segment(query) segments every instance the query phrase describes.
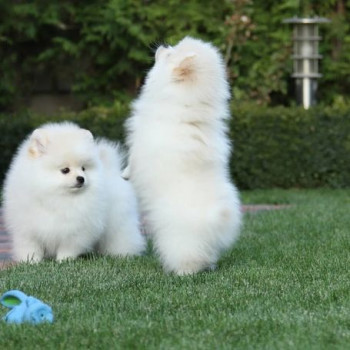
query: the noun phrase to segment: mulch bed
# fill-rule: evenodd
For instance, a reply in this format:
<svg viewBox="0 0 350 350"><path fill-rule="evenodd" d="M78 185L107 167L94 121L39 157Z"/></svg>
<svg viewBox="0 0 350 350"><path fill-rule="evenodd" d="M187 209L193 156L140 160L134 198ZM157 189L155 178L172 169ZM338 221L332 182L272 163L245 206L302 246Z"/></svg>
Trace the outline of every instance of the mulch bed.
<svg viewBox="0 0 350 350"><path fill-rule="evenodd" d="M291 205L283 204L277 205L259 204L254 204L252 205L243 205L242 208L243 212L246 213L254 213L262 211L273 210L278 210L285 209L291 207Z"/></svg>

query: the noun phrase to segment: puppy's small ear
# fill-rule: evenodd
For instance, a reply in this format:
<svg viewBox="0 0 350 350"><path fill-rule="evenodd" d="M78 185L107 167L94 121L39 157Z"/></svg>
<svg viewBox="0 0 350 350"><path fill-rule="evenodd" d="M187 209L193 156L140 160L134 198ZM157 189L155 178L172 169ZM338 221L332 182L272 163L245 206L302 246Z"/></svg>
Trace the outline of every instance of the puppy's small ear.
<svg viewBox="0 0 350 350"><path fill-rule="evenodd" d="M85 129L81 129L81 130L88 139L91 139L92 142L94 139L93 135L89 130Z"/></svg>
<svg viewBox="0 0 350 350"><path fill-rule="evenodd" d="M130 165L129 165L123 170L121 175L124 180L129 180L130 178Z"/></svg>
<svg viewBox="0 0 350 350"><path fill-rule="evenodd" d="M37 158L41 156L46 153L48 143L49 143L48 137L43 129L37 129L35 130L34 130L30 138L29 145L29 155L33 158Z"/></svg>
<svg viewBox="0 0 350 350"><path fill-rule="evenodd" d="M181 81L190 80L194 78L195 72L195 60L196 54L191 52L189 53L188 53L183 57L182 58L176 67L174 68L173 73L176 80L177 81Z"/></svg>

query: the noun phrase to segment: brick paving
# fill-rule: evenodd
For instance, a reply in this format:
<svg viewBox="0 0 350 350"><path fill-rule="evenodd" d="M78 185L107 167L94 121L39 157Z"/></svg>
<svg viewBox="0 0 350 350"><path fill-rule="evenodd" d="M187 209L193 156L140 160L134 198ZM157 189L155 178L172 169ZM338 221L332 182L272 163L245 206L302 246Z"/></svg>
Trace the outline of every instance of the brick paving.
<svg viewBox="0 0 350 350"><path fill-rule="evenodd" d="M2 211L0 207L0 269L4 268L10 264L11 264L11 244L10 239L8 235L5 230L4 225Z"/></svg>
<svg viewBox="0 0 350 350"><path fill-rule="evenodd" d="M5 267L10 264L12 260L11 257L11 242L9 236L5 230L2 212L2 210L0 207L0 269ZM244 205L241 210L245 213L256 213L261 211L272 210L276 210L283 209L289 207L288 205L267 205L261 204L263 205Z"/></svg>

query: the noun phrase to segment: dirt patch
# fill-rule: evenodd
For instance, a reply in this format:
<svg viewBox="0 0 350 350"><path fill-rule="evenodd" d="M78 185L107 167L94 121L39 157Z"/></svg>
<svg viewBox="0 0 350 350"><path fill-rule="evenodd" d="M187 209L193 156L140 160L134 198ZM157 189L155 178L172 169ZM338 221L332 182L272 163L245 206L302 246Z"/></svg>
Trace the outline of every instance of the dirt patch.
<svg viewBox="0 0 350 350"><path fill-rule="evenodd" d="M254 213L262 211L279 210L286 209L291 207L291 205L285 204L272 205L266 204L254 204L250 205L243 205L242 207L242 211L245 213Z"/></svg>

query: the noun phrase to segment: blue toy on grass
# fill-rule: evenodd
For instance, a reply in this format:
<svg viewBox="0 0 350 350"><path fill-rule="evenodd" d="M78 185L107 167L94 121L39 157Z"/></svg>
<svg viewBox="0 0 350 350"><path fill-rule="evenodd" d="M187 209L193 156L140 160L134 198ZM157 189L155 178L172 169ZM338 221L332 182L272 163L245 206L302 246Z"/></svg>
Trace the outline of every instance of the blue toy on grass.
<svg viewBox="0 0 350 350"><path fill-rule="evenodd" d="M39 300L31 296L28 296L22 292L18 290L12 290L3 294L0 299L0 303L4 306L11 309L5 316L3 320L8 323L14 323L18 324L27 322L28 323L37 324L45 322L53 323L53 315L51 307Z"/></svg>

